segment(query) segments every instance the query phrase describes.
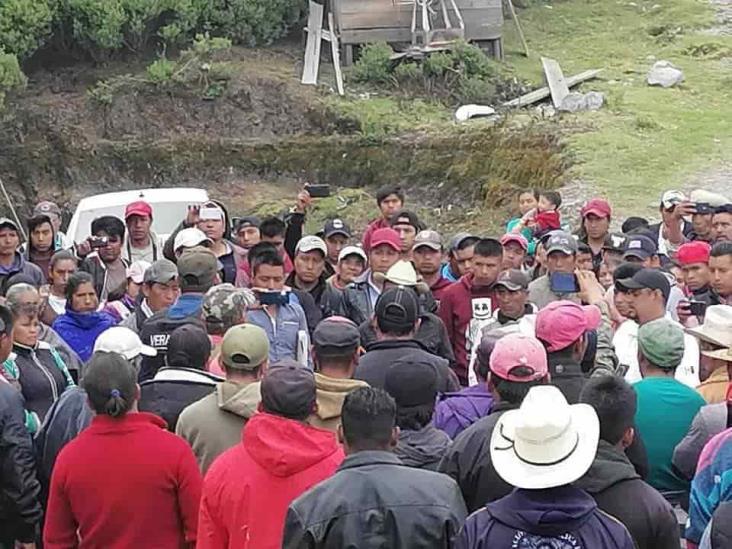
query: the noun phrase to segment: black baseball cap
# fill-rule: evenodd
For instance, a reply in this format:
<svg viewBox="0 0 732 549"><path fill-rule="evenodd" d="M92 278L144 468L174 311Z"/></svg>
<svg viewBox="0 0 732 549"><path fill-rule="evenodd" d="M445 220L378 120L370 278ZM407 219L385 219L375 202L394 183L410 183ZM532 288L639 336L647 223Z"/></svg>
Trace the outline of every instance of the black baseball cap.
<svg viewBox="0 0 732 549"><path fill-rule="evenodd" d="M379 328L383 331L389 332L402 330L414 326L419 316L419 304L415 291L402 285L385 290L379 297L376 303L375 310L375 314Z"/></svg>
<svg viewBox="0 0 732 549"><path fill-rule="evenodd" d="M401 210L392 216L390 220L390 226L393 227L397 225L403 225L405 224L410 225L415 228L418 233L422 229L422 225L416 213L406 210Z"/></svg>
<svg viewBox="0 0 732 549"><path fill-rule="evenodd" d="M438 387L439 376L435 365L423 359L406 357L394 361L387 371L384 383L384 389L395 401L399 409L412 409L425 408L430 410L434 408Z"/></svg>
<svg viewBox="0 0 732 549"><path fill-rule="evenodd" d="M337 219L328 220L325 224L323 231L323 238L327 239L332 236L340 234L348 238L352 238L352 233L350 227L342 219L336 218Z"/></svg>
<svg viewBox="0 0 732 549"><path fill-rule="evenodd" d="M658 269L640 269L632 278L627 278L617 281L621 286L629 290L645 289L660 290L667 302L671 289L669 278Z"/></svg>
<svg viewBox="0 0 732 549"><path fill-rule="evenodd" d="M264 411L270 413L293 419L302 419L306 417L313 411L316 398L316 385L313 372L308 368L302 366L290 359L274 364L268 369L261 383L262 406Z"/></svg>
<svg viewBox="0 0 732 549"><path fill-rule="evenodd" d="M259 228L261 221L258 217L254 216L245 216L237 219L235 226L235 232L237 232L243 228L248 227L252 227Z"/></svg>
<svg viewBox="0 0 732 549"><path fill-rule="evenodd" d="M625 245L623 258L634 257L644 260L658 254L657 244L648 236L641 234L629 235L625 244Z"/></svg>
<svg viewBox="0 0 732 549"><path fill-rule="evenodd" d="M360 346L360 333L358 328L354 322L347 318L339 316L333 316L323 320L316 326L312 337L314 346L320 356L332 354L336 355L340 355L347 351L354 351Z"/></svg>
<svg viewBox="0 0 732 549"><path fill-rule="evenodd" d="M201 326L194 324L185 324L175 329L171 334L169 338L166 357L167 365L171 367L182 367L193 368L203 370L205 369L211 353L212 348L210 339L207 333Z"/></svg>
<svg viewBox="0 0 732 549"><path fill-rule="evenodd" d="M626 242L628 238L627 236L621 233L611 233L606 236L602 249L612 252L620 253L624 253L626 248Z"/></svg>

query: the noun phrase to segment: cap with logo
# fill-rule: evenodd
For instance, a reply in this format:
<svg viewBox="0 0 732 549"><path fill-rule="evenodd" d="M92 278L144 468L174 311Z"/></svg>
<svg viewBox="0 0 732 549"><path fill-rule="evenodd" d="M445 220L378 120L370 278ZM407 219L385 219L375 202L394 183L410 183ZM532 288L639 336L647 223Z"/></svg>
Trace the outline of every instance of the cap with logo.
<svg viewBox="0 0 732 549"><path fill-rule="evenodd" d="M319 356L336 355L340 355L346 352L354 351L360 346L360 333L358 328L354 322L347 318L339 316L332 316L321 321L316 327L313 333L313 343Z"/></svg>
<svg viewBox="0 0 732 549"><path fill-rule="evenodd" d="M220 325L223 327L241 322L248 308L256 303L256 298L253 292L247 288L238 288L228 282L211 287L206 293L203 299L201 311L203 320L208 324Z"/></svg>
<svg viewBox="0 0 732 549"><path fill-rule="evenodd" d="M510 333L497 340L490 355L489 368L492 373L505 380L524 383L541 379L548 375L548 364L546 350L540 341L534 337L520 333Z"/></svg>
<svg viewBox="0 0 732 549"><path fill-rule="evenodd" d="M669 190L664 192L661 199L661 205L665 210L669 210L678 204L686 200L686 196L683 192L676 190Z"/></svg>
<svg viewBox="0 0 732 549"><path fill-rule="evenodd" d="M628 290L650 289L661 291L666 301L669 298L671 287L669 279L661 270L645 268L640 270L630 278L619 280L616 283Z"/></svg>
<svg viewBox="0 0 732 549"><path fill-rule="evenodd" d="M547 255L554 252L560 252L566 255L576 255L578 247L576 239L569 233L562 231L553 231L544 244Z"/></svg>
<svg viewBox="0 0 732 549"><path fill-rule="evenodd" d="M341 235L347 238L351 238L352 234L350 227L342 220L338 218L329 220L325 223L323 231L323 235L326 239L332 236Z"/></svg>
<svg viewBox="0 0 732 549"><path fill-rule="evenodd" d="M374 312L379 328L383 331L387 332L393 330L397 331L409 328L414 326L419 316L419 305L416 293L412 289L402 286L398 286L384 291L379 297L376 303Z"/></svg>
<svg viewBox="0 0 732 549"><path fill-rule="evenodd" d="M321 237L310 235L301 238L296 245L295 253L307 253L313 251L320 251L324 257L328 255L327 246Z"/></svg>
<svg viewBox="0 0 732 549"><path fill-rule="evenodd" d="M621 233L611 233L606 236L603 245L603 249L611 252L622 253L625 251L627 236Z"/></svg>
<svg viewBox="0 0 732 549"><path fill-rule="evenodd" d="M33 215L43 215L54 214L58 216L62 216L62 212L59 206L53 202L49 201L42 201L35 205L33 211Z"/></svg>
<svg viewBox="0 0 732 549"><path fill-rule="evenodd" d="M648 236L640 234L628 236L625 245L623 258L626 259L630 257L638 258L644 260L658 254L657 244Z"/></svg>
<svg viewBox="0 0 732 549"><path fill-rule="evenodd" d="M151 284L155 283L162 284L167 284L178 277L178 268L173 262L167 259L160 259L151 264L149 268L145 272L143 282L147 284Z"/></svg>
<svg viewBox="0 0 732 549"><path fill-rule="evenodd" d="M677 251L676 259L680 266L685 266L693 264L705 264L709 263L711 250L711 247L709 243L702 241L693 241L682 244Z"/></svg>
<svg viewBox="0 0 732 549"><path fill-rule="evenodd" d="M526 253L529 248L529 242L522 234L518 233L506 233L501 237L500 242L503 247L510 243L515 243L519 245Z"/></svg>
<svg viewBox="0 0 732 549"><path fill-rule="evenodd" d="M144 281L146 271L152 266L148 261L139 260L132 263L126 270L126 279L131 280L136 284L142 284Z"/></svg>
<svg viewBox="0 0 732 549"><path fill-rule="evenodd" d="M229 329L225 334L221 344L220 362L227 367L234 369L253 370L260 366L268 359L270 346L266 332L258 326L250 324L240 324Z"/></svg>
<svg viewBox="0 0 732 549"><path fill-rule="evenodd" d="M366 263L368 259L366 254L364 250L359 246L351 245L343 248L340 252L338 258L338 262L340 262L347 258L347 257L355 255L359 257Z"/></svg>
<svg viewBox="0 0 732 549"><path fill-rule="evenodd" d="M210 288L214 281L219 268L216 256L209 250L205 248L192 248L185 251L178 260L177 266L181 285L181 289L192 291L206 291Z"/></svg>
<svg viewBox="0 0 732 549"><path fill-rule="evenodd" d="M435 251L442 251L442 243L440 234L433 230L423 230L418 233L415 238L414 244L412 248L414 250L424 247L430 248Z"/></svg>
<svg viewBox="0 0 732 549"><path fill-rule="evenodd" d="M370 246L371 250L379 246L384 245L388 246L398 252L401 252L401 240L399 235L393 228L383 228L375 230L372 236Z"/></svg>
<svg viewBox="0 0 732 549"><path fill-rule="evenodd" d="M612 213L612 209L608 201L600 198L595 198L588 201L581 209L581 217L584 218L591 214L601 218L605 218L610 219Z"/></svg>
<svg viewBox="0 0 732 549"><path fill-rule="evenodd" d="M174 241L174 252L178 253L181 248L187 248L204 245L209 246L212 244L212 240L208 238L204 232L197 228L193 227L183 229L176 234Z"/></svg>
<svg viewBox="0 0 732 549"><path fill-rule="evenodd" d="M152 357L157 355L156 349L143 344L139 337L135 332L128 328L120 326L114 326L102 332L96 340L94 346L94 352L109 352L119 354L125 357L125 359L131 360L141 355Z"/></svg>
<svg viewBox="0 0 732 549"><path fill-rule="evenodd" d="M555 352L566 348L575 342L586 332L597 329L601 322L601 314L599 308L593 305L583 306L573 302L563 300L550 303L537 314L535 329L537 339L545 343L548 352Z"/></svg>
<svg viewBox="0 0 732 549"><path fill-rule="evenodd" d="M503 287L512 292L522 290L528 290L529 282L528 276L518 269L510 269L501 272L493 286L496 287Z"/></svg>
<svg viewBox="0 0 732 549"><path fill-rule="evenodd" d="M134 215L152 218L153 214L153 210L150 204L144 201L140 200L131 203L127 205L124 216L125 220Z"/></svg>

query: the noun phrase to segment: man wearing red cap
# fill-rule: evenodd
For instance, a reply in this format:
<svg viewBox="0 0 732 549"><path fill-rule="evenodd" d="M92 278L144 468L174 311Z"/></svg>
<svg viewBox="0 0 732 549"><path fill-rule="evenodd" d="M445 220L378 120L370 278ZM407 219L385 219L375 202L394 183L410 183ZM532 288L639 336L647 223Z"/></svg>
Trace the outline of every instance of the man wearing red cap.
<svg viewBox="0 0 732 549"><path fill-rule="evenodd" d="M152 205L142 200L129 203L125 211L125 223L127 227L128 237L123 249L123 257L129 262L143 261L152 263L163 257L162 252L163 244L151 229L153 214Z"/></svg>
<svg viewBox="0 0 732 549"><path fill-rule="evenodd" d="M507 270L512 269L525 270L525 260L528 253L529 243L525 237L519 233L506 233L500 240L503 250L503 260L502 269Z"/></svg>
<svg viewBox="0 0 732 549"><path fill-rule="evenodd" d="M676 259L684 274L685 292L687 299L681 300L677 307L677 313L679 317L679 321L688 327L696 326L703 315L703 311L708 305L717 304L717 300L711 289L711 272L709 266L711 247L709 243L700 240L684 243L677 252Z"/></svg>
<svg viewBox="0 0 732 549"><path fill-rule="evenodd" d="M380 228L372 232L370 239L370 247L368 251L369 261L369 268L344 291L342 311L336 313L350 319L358 325L371 319L375 304L382 291L382 283L374 280L373 273L379 273L386 274L389 269L400 259L402 246L400 235L393 228Z"/></svg>
<svg viewBox="0 0 732 549"><path fill-rule="evenodd" d="M582 226L580 232L580 240L589 246L592 250L593 268L598 269L603 260L603 251L609 232L612 210L608 201L600 198L594 198L586 203L581 211L582 221Z"/></svg>

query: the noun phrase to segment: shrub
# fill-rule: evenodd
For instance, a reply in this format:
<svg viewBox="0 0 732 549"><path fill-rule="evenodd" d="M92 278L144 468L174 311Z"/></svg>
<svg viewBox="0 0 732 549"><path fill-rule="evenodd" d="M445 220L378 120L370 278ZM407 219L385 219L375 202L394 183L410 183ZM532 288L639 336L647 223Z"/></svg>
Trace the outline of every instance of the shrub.
<svg viewBox="0 0 732 549"><path fill-rule="evenodd" d="M16 89L20 89L25 87L27 80L20 68L16 54L5 53L0 47L0 112L4 107L4 102L7 92Z"/></svg>
<svg viewBox="0 0 732 549"><path fill-rule="evenodd" d="M390 58L393 52L390 46L384 42L365 45L361 51L359 59L354 65L352 75L356 81L381 84L391 81L392 62Z"/></svg>
<svg viewBox="0 0 732 549"><path fill-rule="evenodd" d="M29 56L44 43L50 32L54 13L47 0L3 0L0 4L0 47L6 52L15 54L22 59Z"/></svg>
<svg viewBox="0 0 732 549"><path fill-rule="evenodd" d="M154 84L160 86L169 84L171 82L177 66L175 62L171 61L164 57L162 57L148 66L146 70L149 81Z"/></svg>
<svg viewBox="0 0 732 549"><path fill-rule="evenodd" d="M117 50L123 45L123 28L127 20L121 0L60 0L61 25L67 29L83 50L87 51L95 57L105 54L107 50Z"/></svg>

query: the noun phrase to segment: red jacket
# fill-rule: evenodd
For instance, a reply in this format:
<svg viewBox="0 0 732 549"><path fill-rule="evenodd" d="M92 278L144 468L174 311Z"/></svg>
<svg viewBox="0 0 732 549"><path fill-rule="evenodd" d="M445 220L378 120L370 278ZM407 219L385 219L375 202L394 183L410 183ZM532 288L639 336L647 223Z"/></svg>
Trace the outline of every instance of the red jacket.
<svg viewBox="0 0 732 549"><path fill-rule="evenodd" d="M560 215L558 211L548 211L544 212L538 212L534 219L536 226L534 233L543 233L552 230L559 230L561 227Z"/></svg>
<svg viewBox="0 0 732 549"><path fill-rule="evenodd" d="M178 548L196 542L196 520L200 498L202 480L194 455L184 440L166 430L166 423L156 416L146 413L129 413L118 419L103 415L95 416L90 426L60 451L53 471L43 539L45 548L83 548L128 549L134 547Z"/></svg>
<svg viewBox="0 0 732 549"><path fill-rule="evenodd" d="M434 285L432 285L430 289L435 300L439 303L442 299L446 292L454 283L446 278L441 276Z"/></svg>
<svg viewBox="0 0 732 549"><path fill-rule="evenodd" d="M446 327L449 339L452 343L456 360L454 369L462 385L467 385L468 379L468 367L470 352L468 348L467 331L473 316L472 298L490 298L495 304L494 293L492 287L473 287L473 274L468 274L445 290L440 301L439 315Z"/></svg>
<svg viewBox="0 0 732 549"><path fill-rule="evenodd" d="M291 502L314 485L331 476L345 456L333 433L268 413L259 413L251 418L244 428L242 443L228 450L218 457L206 474L199 517L199 533L197 549L247 549L277 549L281 547L286 511Z"/></svg>
<svg viewBox="0 0 732 549"><path fill-rule="evenodd" d="M368 253L370 249L370 245L373 232L377 230L382 228L386 228L390 227L388 219L381 217L370 222L367 226L364 232L362 239L362 246L364 250Z"/></svg>

